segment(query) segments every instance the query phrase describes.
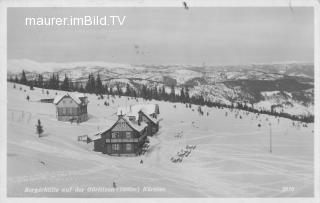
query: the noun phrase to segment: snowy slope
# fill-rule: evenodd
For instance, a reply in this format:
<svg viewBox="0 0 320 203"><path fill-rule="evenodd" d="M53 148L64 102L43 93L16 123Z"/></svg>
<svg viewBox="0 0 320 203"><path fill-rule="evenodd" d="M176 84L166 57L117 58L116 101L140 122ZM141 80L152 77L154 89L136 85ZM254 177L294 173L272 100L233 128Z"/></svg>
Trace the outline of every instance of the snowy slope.
<svg viewBox="0 0 320 203"><path fill-rule="evenodd" d="M8 83L8 155L8 197L30 196L34 197L309 197L313 195L313 123L304 128L301 124L282 118L278 119L265 115L258 115L236 110L232 112L226 109L221 109L202 107L205 116L200 116L197 112L197 106L193 105L191 109L182 104L176 103L176 109L172 103L155 101L160 107L161 126L159 131L152 140L149 152L141 157L117 157L105 155L92 151L93 145L77 141L77 136L94 133L113 124L117 107L145 102L141 99L136 100L124 97L100 100L94 95L88 95L90 102L88 108L90 119L86 122L78 125L56 121L54 104L34 102L40 98L53 97L56 91L50 90L49 96L43 95L41 89L30 90L19 84L15 90L12 83ZM91 192L86 190L91 187L112 188L112 181L117 183L117 188L128 187L140 188L140 192ZM33 193L24 193L25 187L36 188L46 186L61 188L71 188L71 192ZM173 163L169 160L187 145L197 145L189 156L184 158L181 163ZM38 138L35 132L35 126L39 118L44 126L44 137ZM272 155L269 151L269 123L271 123L273 146ZM155 187L166 190L157 192L143 191L143 187ZM76 187L85 188L84 192L75 192ZM284 191L284 187L294 187L294 191ZM103 106L105 100L109 100L110 106ZM31 99L30 103L25 99L28 94ZM23 87L21 92L18 87ZM142 158L144 163L139 163Z"/></svg>

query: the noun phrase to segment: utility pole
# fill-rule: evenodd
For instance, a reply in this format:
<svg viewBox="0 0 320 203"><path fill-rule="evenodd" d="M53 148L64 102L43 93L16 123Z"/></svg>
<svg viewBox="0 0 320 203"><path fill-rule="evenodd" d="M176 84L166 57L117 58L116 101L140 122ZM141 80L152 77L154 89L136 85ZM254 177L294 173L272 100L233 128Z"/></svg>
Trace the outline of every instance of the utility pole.
<svg viewBox="0 0 320 203"><path fill-rule="evenodd" d="M271 123L269 123L270 131L270 153L272 153L272 134L271 127Z"/></svg>

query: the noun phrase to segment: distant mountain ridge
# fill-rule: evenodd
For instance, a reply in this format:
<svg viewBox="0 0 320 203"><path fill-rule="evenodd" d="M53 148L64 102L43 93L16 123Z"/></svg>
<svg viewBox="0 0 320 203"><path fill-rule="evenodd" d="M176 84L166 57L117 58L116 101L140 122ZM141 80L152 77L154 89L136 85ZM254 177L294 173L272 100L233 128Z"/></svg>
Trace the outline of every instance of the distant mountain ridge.
<svg viewBox="0 0 320 203"><path fill-rule="evenodd" d="M143 85L160 88L164 85L168 92L171 86L175 86L176 94L179 94L181 88L188 87L191 95L201 95L210 100L229 104L236 101L254 104L260 108L266 108L270 109L274 105L281 106L283 103L284 108L278 110L283 111L299 106L299 114L313 114L314 67L312 63L288 63L260 64L238 65L220 65L215 66L209 65L203 66L181 65L135 65L99 62L54 63L40 63L29 60L9 60L8 65L8 78L17 76L20 77L22 70L26 71L27 79L35 79L41 73L45 81L49 79L53 73L57 73L62 81L66 74L73 82L85 84L88 79L88 75L92 73L95 77L99 73L102 81L110 87L117 85L124 87L128 84L132 87L138 90ZM275 94L271 97L263 96L268 92L279 91L292 96L292 98L283 99L282 94ZM289 101L293 105L287 105Z"/></svg>

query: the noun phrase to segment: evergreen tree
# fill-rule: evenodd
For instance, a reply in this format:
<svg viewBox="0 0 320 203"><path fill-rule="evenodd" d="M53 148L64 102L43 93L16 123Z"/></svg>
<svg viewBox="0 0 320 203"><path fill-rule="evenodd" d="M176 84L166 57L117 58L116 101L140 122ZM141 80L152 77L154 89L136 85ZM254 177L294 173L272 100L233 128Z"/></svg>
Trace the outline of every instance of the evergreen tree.
<svg viewBox="0 0 320 203"><path fill-rule="evenodd" d="M163 85L162 88L161 94L161 98L166 101L167 101L168 97L165 90L165 85Z"/></svg>
<svg viewBox="0 0 320 203"><path fill-rule="evenodd" d="M126 96L131 96L131 90L129 84L126 84Z"/></svg>
<svg viewBox="0 0 320 203"><path fill-rule="evenodd" d="M85 89L83 87L82 82L80 85L79 92L83 92L81 93L85 92Z"/></svg>
<svg viewBox="0 0 320 203"><path fill-rule="evenodd" d="M151 98L149 99L154 99L158 100L159 98L158 94L158 90L156 86L154 86L151 90Z"/></svg>
<svg viewBox="0 0 320 203"><path fill-rule="evenodd" d="M48 85L49 90L50 89L56 89L56 90L60 89L60 87L59 83L60 83L59 79L59 75L58 74L54 74L54 72L49 80Z"/></svg>
<svg viewBox="0 0 320 203"><path fill-rule="evenodd" d="M14 83L15 81L15 83L19 83L19 80L16 74L15 79Z"/></svg>
<svg viewBox="0 0 320 203"><path fill-rule="evenodd" d="M141 93L141 97L145 99L146 99L148 94L146 85L142 85Z"/></svg>
<svg viewBox="0 0 320 203"><path fill-rule="evenodd" d="M117 93L120 97L122 94L122 90L119 84L117 83L116 87L117 89Z"/></svg>
<svg viewBox="0 0 320 203"><path fill-rule="evenodd" d="M170 99L171 101L175 101L175 96L176 98L175 93L175 88L173 84L171 86Z"/></svg>
<svg viewBox="0 0 320 203"><path fill-rule="evenodd" d="M60 86L59 75L57 74L55 78L55 82L54 85L55 83L54 89L57 89L55 90L60 89Z"/></svg>
<svg viewBox="0 0 320 203"><path fill-rule="evenodd" d="M95 86L96 86L94 77L92 73L90 75L89 73L88 81L86 85L85 90L89 93L94 93L95 91Z"/></svg>
<svg viewBox="0 0 320 203"><path fill-rule="evenodd" d="M76 89L75 85L74 87L72 80L71 82L69 78L69 91L72 91Z"/></svg>
<svg viewBox="0 0 320 203"><path fill-rule="evenodd" d="M96 93L101 94L103 93L103 87L102 82L100 78L100 74L98 73L95 86Z"/></svg>
<svg viewBox="0 0 320 203"><path fill-rule="evenodd" d="M189 90L187 86L185 89L185 102L189 102L190 100Z"/></svg>
<svg viewBox="0 0 320 203"><path fill-rule="evenodd" d="M70 87L69 80L67 76L66 74L63 82L61 86L61 89L65 91L70 91Z"/></svg>
<svg viewBox="0 0 320 203"><path fill-rule="evenodd" d="M38 87L42 88L44 86L43 82L43 78L41 74L39 74L38 77L37 83Z"/></svg>
<svg viewBox="0 0 320 203"><path fill-rule="evenodd" d="M42 134L44 130L43 129L43 125L42 127L41 122L39 118L38 120L38 124L36 126L36 132L40 138L41 137L41 133Z"/></svg>
<svg viewBox="0 0 320 203"><path fill-rule="evenodd" d="M22 74L20 79L20 83L22 84L26 84L25 85L28 83L25 72L23 69Z"/></svg>
<svg viewBox="0 0 320 203"><path fill-rule="evenodd" d="M180 98L181 102L185 102L185 97L184 88L181 88L180 93Z"/></svg>

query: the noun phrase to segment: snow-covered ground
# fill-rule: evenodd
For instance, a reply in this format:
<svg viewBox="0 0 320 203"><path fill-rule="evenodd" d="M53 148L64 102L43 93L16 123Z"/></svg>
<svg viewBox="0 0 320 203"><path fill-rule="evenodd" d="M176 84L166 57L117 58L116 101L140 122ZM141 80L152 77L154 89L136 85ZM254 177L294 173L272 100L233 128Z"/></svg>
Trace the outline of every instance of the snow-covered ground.
<svg viewBox="0 0 320 203"><path fill-rule="evenodd" d="M18 84L15 90L12 83L8 83L8 132L7 136L8 144L7 188L9 197L31 196L52 197L308 197L313 196L313 123L304 128L301 124L282 118L278 119L267 115L258 115L242 111L201 107L205 114L201 116L197 111L197 106L193 105L191 109L182 104L156 101L151 102L159 104L161 121L159 131L151 140L150 150L144 155L139 157L119 157L104 155L93 151L92 143L77 142L77 136L94 133L113 124L117 118L116 113L117 107L127 105L146 102L141 99L135 100L127 97L98 100L96 95L88 95L90 102L88 108L90 119L78 125L57 121L55 117L55 108L53 104L35 102L40 98L53 97L60 91L50 90L49 96L39 88L32 91L27 87ZM118 189L127 187L140 188L140 192L133 191L121 192L97 192L87 191L90 187L113 188L114 181ZM181 149L185 149L186 145L196 145L188 157L184 157L181 163L172 163L169 158L176 156ZM71 188L71 192L32 193L27 190L43 187ZM39 118L44 126L44 136L38 139L35 126ZM269 142L270 128L272 135L272 153L269 152ZM75 192L76 187L83 188L85 192ZM103 106L105 100L109 100L110 106ZM148 189L152 188L157 191L142 190L144 187ZM26 99L26 95L30 96L30 103ZM144 164L139 164L142 158Z"/></svg>

